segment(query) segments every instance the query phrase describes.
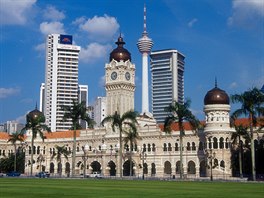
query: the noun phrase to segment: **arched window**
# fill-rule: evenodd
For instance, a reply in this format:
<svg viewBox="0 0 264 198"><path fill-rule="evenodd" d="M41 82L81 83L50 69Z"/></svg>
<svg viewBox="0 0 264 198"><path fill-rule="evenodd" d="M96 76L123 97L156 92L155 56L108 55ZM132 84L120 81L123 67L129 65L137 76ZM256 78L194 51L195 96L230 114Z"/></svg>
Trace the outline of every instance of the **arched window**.
<svg viewBox="0 0 264 198"><path fill-rule="evenodd" d="M54 173L54 163L50 163L50 168L49 172L52 173Z"/></svg>
<svg viewBox="0 0 264 198"><path fill-rule="evenodd" d="M151 152L151 146L152 145L148 144L148 152Z"/></svg>
<svg viewBox="0 0 264 198"><path fill-rule="evenodd" d="M216 160L215 158L213 163L215 167L219 165L218 162L217 158Z"/></svg>
<svg viewBox="0 0 264 198"><path fill-rule="evenodd" d="M220 139L220 144L219 145L220 149L223 149L224 147L224 138L222 136Z"/></svg>
<svg viewBox="0 0 264 198"><path fill-rule="evenodd" d="M155 152L156 152L156 147L154 143L152 145L152 151Z"/></svg>
<svg viewBox="0 0 264 198"><path fill-rule="evenodd" d="M195 163L193 161L189 161L188 164L188 174L196 174L196 172Z"/></svg>
<svg viewBox="0 0 264 198"><path fill-rule="evenodd" d="M167 144L165 143L164 142L163 151L167 151Z"/></svg>
<svg viewBox="0 0 264 198"><path fill-rule="evenodd" d="M55 154L55 148L53 148L53 154Z"/></svg>
<svg viewBox="0 0 264 198"><path fill-rule="evenodd" d="M220 167L225 168L225 162L222 160L220 163Z"/></svg>
<svg viewBox="0 0 264 198"><path fill-rule="evenodd" d="M172 148L171 143L168 143L168 151L172 151Z"/></svg>
<svg viewBox="0 0 264 198"><path fill-rule="evenodd" d="M50 154L52 154L52 148L50 148Z"/></svg>
<svg viewBox="0 0 264 198"><path fill-rule="evenodd" d="M180 161L177 161L176 164L176 174L180 174ZM183 167L183 166L182 165L182 167ZM182 172L183 174L183 171Z"/></svg>
<svg viewBox="0 0 264 198"><path fill-rule="evenodd" d="M143 152L146 152L146 144L143 144Z"/></svg>
<svg viewBox="0 0 264 198"><path fill-rule="evenodd" d="M29 146L29 154L31 154L32 150L31 151L31 146Z"/></svg>
<svg viewBox="0 0 264 198"><path fill-rule="evenodd" d="M209 137L208 141L209 145L208 144L210 150L212 147L211 137L210 139Z"/></svg>
<svg viewBox="0 0 264 198"><path fill-rule="evenodd" d="M36 146L33 146L33 154L36 154Z"/></svg>
<svg viewBox="0 0 264 198"><path fill-rule="evenodd" d="M40 154L40 146L38 146L37 149L37 154Z"/></svg>
<svg viewBox="0 0 264 198"><path fill-rule="evenodd" d="M200 141L199 144L199 149L200 151L204 150L203 144L204 143Z"/></svg>
<svg viewBox="0 0 264 198"><path fill-rule="evenodd" d="M227 149L229 149L229 140L230 139L226 138L225 147Z"/></svg>
<svg viewBox="0 0 264 198"><path fill-rule="evenodd" d="M175 143L175 151L179 151L179 148L178 143Z"/></svg>
<svg viewBox="0 0 264 198"><path fill-rule="evenodd" d="M196 149L195 142L192 142L192 150L195 151Z"/></svg>
<svg viewBox="0 0 264 198"><path fill-rule="evenodd" d="M76 148L77 152L79 152L79 147Z"/></svg>
<svg viewBox="0 0 264 198"><path fill-rule="evenodd" d="M190 143L188 141L187 146L187 151L190 151L191 149Z"/></svg>
<svg viewBox="0 0 264 198"><path fill-rule="evenodd" d="M164 164L164 173L167 174L171 174L172 172L171 167L171 163L168 161L167 160Z"/></svg>
<svg viewBox="0 0 264 198"><path fill-rule="evenodd" d="M156 167L155 163L152 163L151 166L151 176L155 176L156 172Z"/></svg>
<svg viewBox="0 0 264 198"><path fill-rule="evenodd" d="M43 153L45 156L45 149L46 149L44 145L43 149Z"/></svg>
<svg viewBox="0 0 264 198"><path fill-rule="evenodd" d="M214 137L213 140L213 147L214 149L218 149L218 142L216 137Z"/></svg>

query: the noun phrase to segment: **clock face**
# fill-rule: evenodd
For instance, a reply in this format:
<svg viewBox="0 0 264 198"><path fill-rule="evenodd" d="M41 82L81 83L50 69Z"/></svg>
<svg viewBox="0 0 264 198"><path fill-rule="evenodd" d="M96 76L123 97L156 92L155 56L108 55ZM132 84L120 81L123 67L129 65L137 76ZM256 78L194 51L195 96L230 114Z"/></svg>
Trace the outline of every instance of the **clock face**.
<svg viewBox="0 0 264 198"><path fill-rule="evenodd" d="M126 72L125 75L126 80L130 80L130 73L128 72Z"/></svg>
<svg viewBox="0 0 264 198"><path fill-rule="evenodd" d="M117 73L116 72L112 72L111 77L112 80L115 80L117 77Z"/></svg>

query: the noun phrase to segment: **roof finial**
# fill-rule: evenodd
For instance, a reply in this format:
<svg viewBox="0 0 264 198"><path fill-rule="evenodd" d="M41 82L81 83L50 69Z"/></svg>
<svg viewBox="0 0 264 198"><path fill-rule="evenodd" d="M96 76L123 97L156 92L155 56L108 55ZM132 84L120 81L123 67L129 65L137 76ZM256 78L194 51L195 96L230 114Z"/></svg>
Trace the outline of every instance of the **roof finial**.
<svg viewBox="0 0 264 198"><path fill-rule="evenodd" d="M36 104L35 109L37 110L38 109L37 105L37 101Z"/></svg>
<svg viewBox="0 0 264 198"><path fill-rule="evenodd" d="M215 77L215 88L217 88L217 77Z"/></svg>

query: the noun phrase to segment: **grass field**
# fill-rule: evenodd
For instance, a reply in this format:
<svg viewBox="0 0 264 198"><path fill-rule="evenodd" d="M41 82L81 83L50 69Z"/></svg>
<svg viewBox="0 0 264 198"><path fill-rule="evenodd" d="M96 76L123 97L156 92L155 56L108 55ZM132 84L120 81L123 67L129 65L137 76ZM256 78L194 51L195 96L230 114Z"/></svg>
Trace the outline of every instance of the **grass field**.
<svg viewBox="0 0 264 198"><path fill-rule="evenodd" d="M25 178L0 178L0 197L3 198L15 197L20 198L69 198L99 197L97 198L106 197L110 198L113 197L120 197L124 198L129 197L157 197L196 198L209 198L211 197L216 198L220 197L229 198L260 198L264 198L264 183L249 183L227 182L187 182L165 181L119 180L93 179L49 179L31 178L33 179Z"/></svg>

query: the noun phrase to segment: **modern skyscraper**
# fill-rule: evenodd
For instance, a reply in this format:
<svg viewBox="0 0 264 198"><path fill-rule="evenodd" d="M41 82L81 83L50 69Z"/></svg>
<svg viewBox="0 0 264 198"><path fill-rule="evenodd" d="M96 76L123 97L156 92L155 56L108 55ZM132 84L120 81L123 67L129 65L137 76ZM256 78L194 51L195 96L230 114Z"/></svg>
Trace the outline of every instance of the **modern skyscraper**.
<svg viewBox="0 0 264 198"><path fill-rule="evenodd" d="M46 118L46 123L51 129L51 131L57 131L68 130L71 125L71 121L63 122L62 119L64 113L61 109L61 105L72 105L72 100L78 100L78 59L80 50L80 46L72 45L72 36L68 35L50 34L52 35L48 35L46 42L46 60L45 83L45 93L44 114Z"/></svg>
<svg viewBox="0 0 264 198"><path fill-rule="evenodd" d="M88 106L88 85L78 85L78 101L79 103L84 102L85 102L86 109ZM82 120L81 119L80 124L83 129L86 129L88 127L86 121Z"/></svg>
<svg viewBox="0 0 264 198"><path fill-rule="evenodd" d="M148 79L148 56L150 52L153 45L153 41L148 37L148 34L146 28L146 6L144 6L144 30L142 34L142 36L138 41L137 46L139 50L142 55L142 113L149 113L149 98Z"/></svg>
<svg viewBox="0 0 264 198"><path fill-rule="evenodd" d="M96 126L99 127L101 123L101 122L106 116L106 111L107 113L106 108L106 97L97 97L94 105L94 121L96 122Z"/></svg>
<svg viewBox="0 0 264 198"><path fill-rule="evenodd" d="M168 106L171 102L175 100L181 103L184 102L184 67L185 61L184 63L185 56L177 50L170 49L172 50L164 50L154 51L150 53L151 61L151 75L152 97L152 112L154 117L158 123L163 123L165 118L166 118L167 114L163 109Z"/></svg>

